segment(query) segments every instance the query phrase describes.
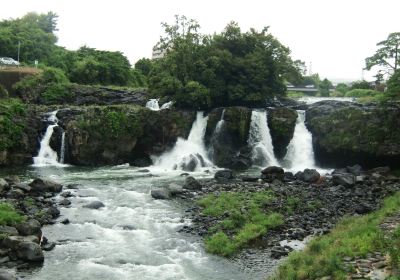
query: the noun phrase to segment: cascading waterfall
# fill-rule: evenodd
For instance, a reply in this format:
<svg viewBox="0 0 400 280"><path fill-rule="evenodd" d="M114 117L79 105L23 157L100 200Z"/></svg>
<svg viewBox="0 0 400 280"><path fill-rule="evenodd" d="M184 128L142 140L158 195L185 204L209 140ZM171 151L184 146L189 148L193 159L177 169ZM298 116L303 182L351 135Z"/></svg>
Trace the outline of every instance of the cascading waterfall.
<svg viewBox="0 0 400 280"><path fill-rule="evenodd" d="M202 167L213 166L207 155L204 142L204 138L208 117L203 115L203 112L197 112L196 119L192 126L188 139L178 138L178 139L173 149L165 153L155 160L155 164L154 165L163 169L172 170L176 170L193 171L198 170Z"/></svg>
<svg viewBox="0 0 400 280"><path fill-rule="evenodd" d="M173 103L173 101L171 101L164 103L161 107L160 109L163 110L164 109L168 109L172 107Z"/></svg>
<svg viewBox="0 0 400 280"><path fill-rule="evenodd" d="M60 159L60 163L62 163L63 165L65 158L65 131L62 132L61 144Z"/></svg>
<svg viewBox="0 0 400 280"><path fill-rule="evenodd" d="M65 136L63 131L61 148L60 155L60 162L58 161L58 157L57 152L53 150L50 146L50 142L52 135L54 131L54 128L58 126L58 120L56 116L58 111L53 111L48 116L47 120L50 124L47 128L45 133L40 143L40 148L37 156L33 158L34 164L36 166L55 165L59 166L64 161L65 147Z"/></svg>
<svg viewBox="0 0 400 280"><path fill-rule="evenodd" d="M305 125L305 110L297 110L298 116L295 128L293 137L288 146L288 150L284 160L290 169L294 171L301 171L307 168L316 168L312 143L312 135Z"/></svg>
<svg viewBox="0 0 400 280"><path fill-rule="evenodd" d="M220 134L219 133L221 130L223 126L225 121L224 122L225 110L224 108L221 115L221 119L217 122L214 133L214 135Z"/></svg>
<svg viewBox="0 0 400 280"><path fill-rule="evenodd" d="M151 99L146 103L146 107L150 109L151 110L156 111L160 110L159 103L158 104L158 99Z"/></svg>
<svg viewBox="0 0 400 280"><path fill-rule="evenodd" d="M271 166L279 166L278 160L276 158L273 151L273 147L272 140L269 129L267 121L267 112L264 110L253 110L252 112L250 129L248 143L251 148L252 146L253 160L253 164L264 167L265 165Z"/></svg>

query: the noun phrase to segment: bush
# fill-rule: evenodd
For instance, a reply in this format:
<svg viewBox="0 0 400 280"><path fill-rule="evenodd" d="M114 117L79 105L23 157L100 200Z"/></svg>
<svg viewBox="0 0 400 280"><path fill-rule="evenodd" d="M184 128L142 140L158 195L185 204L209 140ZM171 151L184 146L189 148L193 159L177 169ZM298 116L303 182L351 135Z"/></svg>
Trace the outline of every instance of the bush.
<svg viewBox="0 0 400 280"><path fill-rule="evenodd" d="M391 98L400 98L400 70L397 70L390 78L387 83L387 91Z"/></svg>
<svg viewBox="0 0 400 280"><path fill-rule="evenodd" d="M374 90L368 89L354 89L349 91L344 95L347 97L357 97L355 98L362 97L374 96L381 93L379 92Z"/></svg>
<svg viewBox="0 0 400 280"><path fill-rule="evenodd" d="M28 102L40 102L45 104L58 103L64 103L70 100L71 94L69 87L70 86L70 82L62 70L55 68L49 67L45 67L42 73L36 75L32 75L25 78L17 83L13 87L17 94L19 96L23 99Z"/></svg>
<svg viewBox="0 0 400 280"><path fill-rule="evenodd" d="M0 225L14 226L15 225L21 222L26 218L17 212L16 211L13 206L7 203L0 203Z"/></svg>
<svg viewBox="0 0 400 280"><path fill-rule="evenodd" d="M0 99L3 98L8 98L9 96L8 92L0 83Z"/></svg>
<svg viewBox="0 0 400 280"><path fill-rule="evenodd" d="M26 106L16 99L8 99L0 101L0 151L6 150L6 149L17 146L20 142L22 135L24 124L21 120L21 117L25 116L26 110Z"/></svg>
<svg viewBox="0 0 400 280"><path fill-rule="evenodd" d="M198 110L208 108L211 102L210 95L210 91L205 87L199 83L195 81L189 81L182 91L175 95L175 105L178 107L189 108Z"/></svg>

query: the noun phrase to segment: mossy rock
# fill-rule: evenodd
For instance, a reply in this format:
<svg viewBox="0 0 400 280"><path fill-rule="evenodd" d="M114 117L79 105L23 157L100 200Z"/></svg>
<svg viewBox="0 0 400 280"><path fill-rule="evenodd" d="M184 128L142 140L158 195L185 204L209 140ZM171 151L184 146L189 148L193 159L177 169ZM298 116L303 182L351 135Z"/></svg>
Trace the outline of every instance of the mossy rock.
<svg viewBox="0 0 400 280"><path fill-rule="evenodd" d="M287 147L293 137L296 122L298 115L295 110L284 107L277 108L273 108L268 110L268 124L270 131L275 154L277 158L282 159L286 155L287 151Z"/></svg>

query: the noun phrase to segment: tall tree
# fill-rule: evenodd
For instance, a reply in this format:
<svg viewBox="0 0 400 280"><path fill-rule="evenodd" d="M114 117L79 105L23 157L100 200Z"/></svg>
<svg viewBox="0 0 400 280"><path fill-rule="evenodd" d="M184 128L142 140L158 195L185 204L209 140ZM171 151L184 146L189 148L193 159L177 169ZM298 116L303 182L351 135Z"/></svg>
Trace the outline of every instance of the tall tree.
<svg viewBox="0 0 400 280"><path fill-rule="evenodd" d="M379 48L373 56L366 58L366 69L369 70L375 66L381 66L393 72L400 68L400 32L395 33L390 33L387 39L378 43Z"/></svg>

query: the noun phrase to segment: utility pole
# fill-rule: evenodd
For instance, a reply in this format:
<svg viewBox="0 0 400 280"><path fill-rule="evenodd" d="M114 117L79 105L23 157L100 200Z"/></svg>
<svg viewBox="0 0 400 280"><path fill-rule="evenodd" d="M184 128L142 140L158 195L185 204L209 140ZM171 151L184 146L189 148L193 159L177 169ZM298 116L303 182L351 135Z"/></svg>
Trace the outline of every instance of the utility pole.
<svg viewBox="0 0 400 280"><path fill-rule="evenodd" d="M17 59L19 63L20 61L20 44L21 46L20 41L18 41L18 58Z"/></svg>

